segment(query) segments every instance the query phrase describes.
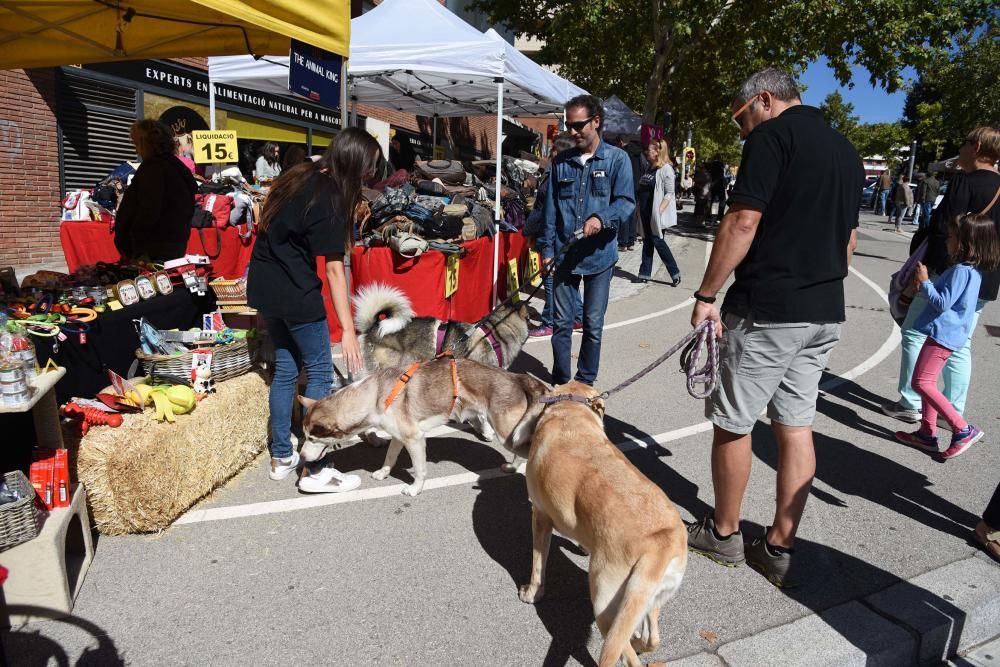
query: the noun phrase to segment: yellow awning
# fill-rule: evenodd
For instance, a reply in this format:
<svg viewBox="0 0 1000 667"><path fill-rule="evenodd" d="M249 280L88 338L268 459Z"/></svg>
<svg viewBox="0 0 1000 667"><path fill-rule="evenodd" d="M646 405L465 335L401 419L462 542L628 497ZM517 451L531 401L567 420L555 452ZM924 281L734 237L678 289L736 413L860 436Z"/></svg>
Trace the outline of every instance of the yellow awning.
<svg viewBox="0 0 1000 667"><path fill-rule="evenodd" d="M231 112L228 115L226 129L236 131L238 138L280 142L289 142L307 144L308 135L305 129L298 126L285 124L265 119L245 116Z"/></svg>
<svg viewBox="0 0 1000 667"><path fill-rule="evenodd" d="M348 54L350 39L350 0L0 0L0 69L42 67L122 60L220 55L288 55L290 37L344 56Z"/></svg>

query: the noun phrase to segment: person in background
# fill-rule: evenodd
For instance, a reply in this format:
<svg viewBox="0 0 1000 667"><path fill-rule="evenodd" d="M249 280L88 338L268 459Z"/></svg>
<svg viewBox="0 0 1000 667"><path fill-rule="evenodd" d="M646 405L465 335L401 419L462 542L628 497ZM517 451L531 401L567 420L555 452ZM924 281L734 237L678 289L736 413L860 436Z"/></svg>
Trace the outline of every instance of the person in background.
<svg viewBox="0 0 1000 667"><path fill-rule="evenodd" d="M998 485L993 494L974 531L974 538L993 559L1000 562L1000 485Z"/></svg>
<svg viewBox="0 0 1000 667"><path fill-rule="evenodd" d="M878 178L872 202L874 215L889 215L886 207L887 203L887 199L893 184L890 172L886 168Z"/></svg>
<svg viewBox="0 0 1000 667"><path fill-rule="evenodd" d="M537 241L546 271L554 271L554 329L552 339L553 359L552 382L561 385L573 379L592 386L598 376L604 319L608 303L611 279L617 259L617 227L631 221L635 204L630 161L625 152L602 141L600 134L605 119L601 101L592 95L580 95L566 102L566 125L576 146L559 154L552 164L545 207L543 233ZM583 286L583 333L575 378L571 372L572 326L581 282ZM562 256L561 262L556 266L555 259Z"/></svg>
<svg viewBox="0 0 1000 667"><path fill-rule="evenodd" d="M287 148L281 161L281 170L283 171L305 162L309 159L304 148L301 145L293 144Z"/></svg>
<svg viewBox="0 0 1000 667"><path fill-rule="evenodd" d="M716 154L711 161L707 163L706 167L711 178L710 195L707 214L711 219L712 215L712 210L716 203L718 203L716 221L721 221L725 213L728 183L726 176L726 166L720 154Z"/></svg>
<svg viewBox="0 0 1000 667"><path fill-rule="evenodd" d="M335 384L329 334L322 292L323 282L316 272L316 258L325 258L325 272L334 308L343 332L342 349L348 372L355 376L364 366L352 316L344 258L354 245L353 215L361 196L362 187L373 182L381 150L376 140L361 128L348 128L329 146L319 161L300 164L281 174L273 183L264 205L249 267L248 284L248 304L260 312L275 348L275 368L269 396L271 423L271 457L269 478L280 481L295 471L301 461L291 442L291 412L300 370L306 369L307 381L304 397L318 400L328 395ZM361 485L358 475L344 475L331 466L301 476L299 490L312 493L349 491Z"/></svg>
<svg viewBox="0 0 1000 667"><path fill-rule="evenodd" d="M617 146L627 153L632 171L633 183L637 185L639 177L646 168L643 158L643 150L638 144L629 141L625 135L618 135L616 142ZM620 225L618 232L618 251L633 251L640 224L637 210L629 223Z"/></svg>
<svg viewBox="0 0 1000 667"><path fill-rule="evenodd" d="M196 175L196 166L193 160L193 149L192 138L190 134L185 133L174 137L175 149L175 154L180 161L191 171L192 175Z"/></svg>
<svg viewBox="0 0 1000 667"><path fill-rule="evenodd" d="M910 181L909 176L904 174L900 176L896 184L893 195L894 215L890 215L890 220L894 220L894 231L898 233L902 233L902 221L907 211L913 206L914 200L913 193L910 187Z"/></svg>
<svg viewBox="0 0 1000 667"><path fill-rule="evenodd" d="M704 227L710 211L709 199L711 187L711 176L703 163L698 165L694 172L692 179L695 202L694 215L695 222Z"/></svg>
<svg viewBox="0 0 1000 667"><path fill-rule="evenodd" d="M928 226L930 223L934 205L940 190L940 184L932 171L925 176L918 186L915 201L915 205L914 220L919 229Z"/></svg>
<svg viewBox="0 0 1000 667"><path fill-rule="evenodd" d="M642 256L637 282L647 282L652 276L653 251L655 250L665 265L671 278L671 284L676 287L681 283L680 270L664 238L665 231L677 224L677 215L675 195L675 185L676 177L669 154L669 144L666 138L650 142L645 154L649 167L641 176L639 180L637 207L641 215L643 239Z"/></svg>
<svg viewBox="0 0 1000 667"><path fill-rule="evenodd" d="M280 147L275 142L267 142L262 148L255 164L255 177L257 181L276 178L280 174L282 170L280 162Z"/></svg>
<svg viewBox="0 0 1000 667"><path fill-rule="evenodd" d="M978 127L971 131L959 150L959 172L952 176L941 203L933 211L930 225L917 230L910 244L911 255L925 239L927 246L924 261L932 277L944 272L949 266L947 247L948 221L970 212L990 215L1000 231L1000 174L996 165L1000 157L1000 128ZM898 388L900 399L881 405L884 414L906 422L917 422L921 416L922 399L912 388L913 369L926 336L914 327L916 320L929 303L922 292L917 292L901 326L902 336ZM963 414L972 372L971 337L949 357L942 371L944 395L959 414ZM975 315L977 319L987 301L995 301L1000 293L1000 269L984 273Z"/></svg>
<svg viewBox="0 0 1000 667"><path fill-rule="evenodd" d="M917 288L929 302L913 325L926 337L913 370L912 387L922 398L922 416L919 429L914 432L897 431L894 435L898 441L941 456L945 459L955 458L981 439L984 432L967 422L938 390L937 385L942 368L954 351L963 347L970 336L976 320L977 301L984 271L992 271L1000 262L1000 240L993 220L985 215L967 214L949 222L946 245L952 265L931 282L926 265L918 262L914 280ZM936 430L939 413L943 416L952 433L950 446L943 452L939 452Z"/></svg>
<svg viewBox="0 0 1000 667"><path fill-rule="evenodd" d="M533 245L537 243L537 238L542 231L544 220L545 199L548 194L549 182L549 176L552 162L560 152L571 149L575 144L568 134L563 133L555 137L545 163L547 167L540 177L534 206L526 221L521 233L532 240ZM541 322L539 326L529 329L529 337L540 337L553 335L553 274L549 272L543 276L544 304L540 317ZM578 294L576 310L574 321L574 329L582 329L582 301Z"/></svg>
<svg viewBox="0 0 1000 667"><path fill-rule="evenodd" d="M197 185L190 170L175 154L175 143L172 129L161 121L146 119L133 124L130 129L130 137L142 161L124 192L117 211L114 232L114 243L121 257L131 259L145 258L160 262L184 256L189 238Z"/></svg>

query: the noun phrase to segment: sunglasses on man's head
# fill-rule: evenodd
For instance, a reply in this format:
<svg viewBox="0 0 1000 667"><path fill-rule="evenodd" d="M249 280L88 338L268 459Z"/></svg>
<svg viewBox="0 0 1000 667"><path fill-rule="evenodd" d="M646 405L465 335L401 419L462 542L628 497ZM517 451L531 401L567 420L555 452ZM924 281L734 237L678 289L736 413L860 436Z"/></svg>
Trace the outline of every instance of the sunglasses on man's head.
<svg viewBox="0 0 1000 667"><path fill-rule="evenodd" d="M592 116L580 121L568 122L565 123L567 129L579 132L583 130L594 118L594 116Z"/></svg>

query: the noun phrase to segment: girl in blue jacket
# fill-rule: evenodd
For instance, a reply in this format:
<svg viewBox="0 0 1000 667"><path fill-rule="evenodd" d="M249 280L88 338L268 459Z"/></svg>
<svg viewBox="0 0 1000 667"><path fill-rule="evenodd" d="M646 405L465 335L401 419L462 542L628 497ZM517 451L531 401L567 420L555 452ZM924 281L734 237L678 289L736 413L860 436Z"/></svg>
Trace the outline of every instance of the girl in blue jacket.
<svg viewBox="0 0 1000 667"><path fill-rule="evenodd" d="M914 281L930 302L914 323L914 328L927 336L916 363L912 378L912 387L922 398L922 415L920 429L914 432L896 432L895 436L900 442L934 453L940 452L935 432L939 413L944 417L953 433L950 446L940 455L946 459L957 457L982 438L984 434L980 429L966 422L937 388L938 379L946 362L954 351L960 349L971 336L982 273L996 268L1000 259L1000 241L994 221L986 215L968 214L955 219L948 227L947 250L954 263L932 281L924 264L918 264Z"/></svg>

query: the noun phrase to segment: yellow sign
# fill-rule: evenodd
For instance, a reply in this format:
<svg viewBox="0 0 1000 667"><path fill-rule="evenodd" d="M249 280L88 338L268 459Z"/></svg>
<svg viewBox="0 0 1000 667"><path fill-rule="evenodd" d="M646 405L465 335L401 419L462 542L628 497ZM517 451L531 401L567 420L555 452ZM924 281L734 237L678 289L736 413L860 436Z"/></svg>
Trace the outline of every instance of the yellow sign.
<svg viewBox="0 0 1000 667"><path fill-rule="evenodd" d="M453 295L458 290L459 268L459 257L456 253L447 256L446 265L446 269L444 291L444 297L447 298Z"/></svg>
<svg viewBox="0 0 1000 667"><path fill-rule="evenodd" d="M238 162L237 132L231 131L208 130L210 131L192 131L192 137L194 160L197 164L212 163L234 163Z"/></svg>
<svg viewBox="0 0 1000 667"><path fill-rule="evenodd" d="M508 277L507 286L512 303L521 303L521 296L519 290L519 281L517 261L517 258L513 258L508 261L507 269Z"/></svg>
<svg viewBox="0 0 1000 667"><path fill-rule="evenodd" d="M434 160L443 160L445 155L444 148L442 145L434 145Z"/></svg>
<svg viewBox="0 0 1000 667"><path fill-rule="evenodd" d="M529 249L528 254L529 267L530 275L534 276L530 281L531 286L536 286L542 283L541 270L541 263L539 253L534 249Z"/></svg>

